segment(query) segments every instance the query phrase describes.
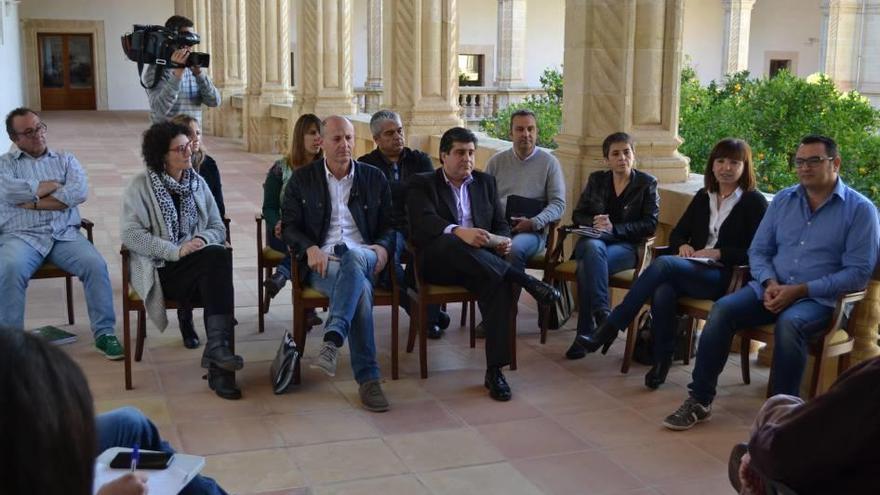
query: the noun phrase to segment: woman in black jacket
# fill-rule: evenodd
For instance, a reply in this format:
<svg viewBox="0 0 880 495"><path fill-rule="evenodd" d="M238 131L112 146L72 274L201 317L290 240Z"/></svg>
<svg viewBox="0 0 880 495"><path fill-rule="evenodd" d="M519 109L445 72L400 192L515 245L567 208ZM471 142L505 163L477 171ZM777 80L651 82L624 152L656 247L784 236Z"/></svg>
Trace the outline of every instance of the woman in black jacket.
<svg viewBox="0 0 880 495"><path fill-rule="evenodd" d="M576 244L573 256L577 261L578 311L577 336L566 354L567 359L578 359L585 356L586 351L577 337L591 335L596 327L600 326L609 315L609 301L608 286L609 274L632 268L636 265L636 243L654 234L658 221L659 203L656 179L650 175L634 169L635 156L632 137L621 132L608 136L603 143L603 155L610 170L592 173L572 215L573 221L576 225L594 228L596 237L583 237Z"/></svg>
<svg viewBox="0 0 880 495"><path fill-rule="evenodd" d="M755 189L756 183L749 144L739 139L724 139L716 144L709 157L705 177L705 186L695 196L670 235L669 255L658 257L636 281L623 300L593 335L582 340L582 345L592 351L603 345L603 352L613 343L619 331L627 327L645 302L651 299L654 339L654 365L645 377L646 386L655 389L664 382L670 366L674 349L674 332L677 298L684 296L716 300L724 294L732 276L732 267L748 263L747 250L767 208L767 202L762 193Z"/></svg>

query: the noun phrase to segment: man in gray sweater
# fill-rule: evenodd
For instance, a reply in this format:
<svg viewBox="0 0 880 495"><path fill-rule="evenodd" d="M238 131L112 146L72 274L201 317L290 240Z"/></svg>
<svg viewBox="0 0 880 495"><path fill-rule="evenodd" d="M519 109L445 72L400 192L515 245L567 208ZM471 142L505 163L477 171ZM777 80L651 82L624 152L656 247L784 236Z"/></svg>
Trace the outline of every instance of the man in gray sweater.
<svg viewBox="0 0 880 495"><path fill-rule="evenodd" d="M511 231L513 235L512 247L507 260L517 268L523 269L529 259L543 249L546 241L546 227L550 222L560 220L566 207L564 177L558 160L551 154L536 147L538 129L535 114L525 108L512 113L510 124L510 136L514 146L510 149L497 153L488 161L486 172L496 178L498 193L503 209L507 212L507 201L511 194L537 200L545 205L537 215L531 217L517 216L507 219L512 225Z"/></svg>
<svg viewBox="0 0 880 495"><path fill-rule="evenodd" d="M506 219L511 223L512 246L507 258L511 265L522 270L530 258L541 251L545 246L548 223L561 219L566 206L564 177L559 162L555 156L541 149L536 146L538 130L535 115L530 109L516 110L511 116L510 125L510 136L513 143L513 148L495 154L488 162L486 172L495 177L502 208L507 216L507 199L512 195L536 200L543 204L543 209L537 214L531 217L515 216Z"/></svg>

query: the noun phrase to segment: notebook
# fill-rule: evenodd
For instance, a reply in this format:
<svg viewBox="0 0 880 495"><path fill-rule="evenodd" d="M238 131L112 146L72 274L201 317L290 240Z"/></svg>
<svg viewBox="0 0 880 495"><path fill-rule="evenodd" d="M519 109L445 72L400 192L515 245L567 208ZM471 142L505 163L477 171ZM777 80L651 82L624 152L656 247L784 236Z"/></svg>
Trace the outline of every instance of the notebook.
<svg viewBox="0 0 880 495"><path fill-rule="evenodd" d="M168 468L161 470L138 470L137 473L146 476L148 489L150 494L174 495L180 492L203 468L205 464L205 457L176 453ZM95 476L93 488L93 493L97 494L101 486L129 472L129 469L113 469L109 467L111 460L120 452L130 452L131 448L113 447L99 455L95 463ZM140 452L149 452L144 449Z"/></svg>
<svg viewBox="0 0 880 495"><path fill-rule="evenodd" d="M32 333L41 337L51 343L57 345L68 344L76 341L78 337L74 334L53 326L44 326L30 331Z"/></svg>
<svg viewBox="0 0 880 495"><path fill-rule="evenodd" d="M532 218L541 213L546 205L544 201L539 199L529 198L517 195L508 195L506 203L505 217L509 222L512 217L519 217Z"/></svg>

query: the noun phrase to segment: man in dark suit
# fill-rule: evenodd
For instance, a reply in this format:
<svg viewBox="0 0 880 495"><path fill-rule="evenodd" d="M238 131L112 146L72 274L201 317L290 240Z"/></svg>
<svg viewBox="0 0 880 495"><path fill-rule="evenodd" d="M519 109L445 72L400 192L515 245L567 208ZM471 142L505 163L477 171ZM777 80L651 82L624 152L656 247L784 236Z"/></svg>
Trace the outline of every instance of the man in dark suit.
<svg viewBox="0 0 880 495"><path fill-rule="evenodd" d="M471 131L456 126L443 133L440 144L441 168L433 172L415 175L410 179L407 200L411 240L417 248L425 280L438 285L460 285L477 294L486 330L486 347L487 370L484 382L494 400L505 401L511 399L511 391L501 371L510 361L508 325L513 303L513 284L519 285L526 290L541 304L551 304L561 296L554 288L515 268L502 258L511 251L510 230L500 206L495 180L492 176L473 170L477 139Z"/></svg>

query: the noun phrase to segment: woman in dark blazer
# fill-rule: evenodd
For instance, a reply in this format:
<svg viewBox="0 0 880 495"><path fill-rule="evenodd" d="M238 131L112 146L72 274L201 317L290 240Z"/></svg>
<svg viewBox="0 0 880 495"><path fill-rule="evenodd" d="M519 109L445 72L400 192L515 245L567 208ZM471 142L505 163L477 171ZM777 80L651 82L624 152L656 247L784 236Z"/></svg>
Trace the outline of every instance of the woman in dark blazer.
<svg viewBox="0 0 880 495"><path fill-rule="evenodd" d="M709 157L705 177L705 187L700 189L671 233L668 254L657 258L636 281L625 297L593 335L582 340L583 346L594 350L600 346L607 350L620 331L629 325L644 303L651 299L654 339L654 365L645 377L646 386L655 389L664 382L672 361L677 298L684 296L716 300L724 294L732 276L732 267L748 263L747 250L767 208L767 202L762 193L755 189L756 183L749 144L739 139L724 139L716 144ZM703 258L702 262L686 258Z"/></svg>
<svg viewBox="0 0 880 495"><path fill-rule="evenodd" d="M609 293L608 288L609 274L632 268L636 265L637 242L654 234L658 222L659 204L656 179L650 175L634 169L635 155L632 137L622 132L609 135L603 142L603 155L609 170L595 172L591 174L572 215L573 222L580 226L592 227L601 233L601 237L581 237L575 246L573 258L577 260L578 313L577 336L565 355L569 359L581 359L587 352L578 337L591 335L595 329L603 323L609 313ZM598 347L588 350L593 353Z"/></svg>

